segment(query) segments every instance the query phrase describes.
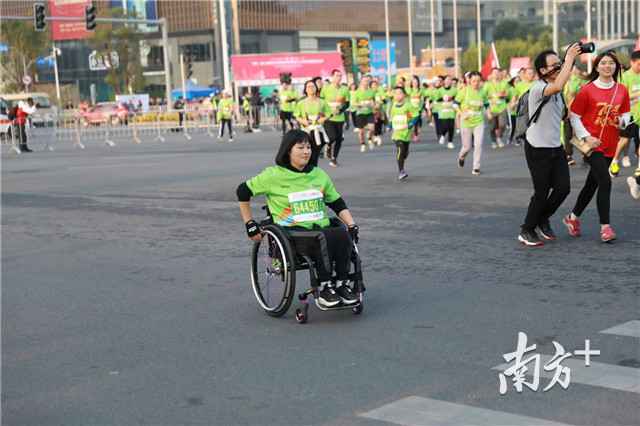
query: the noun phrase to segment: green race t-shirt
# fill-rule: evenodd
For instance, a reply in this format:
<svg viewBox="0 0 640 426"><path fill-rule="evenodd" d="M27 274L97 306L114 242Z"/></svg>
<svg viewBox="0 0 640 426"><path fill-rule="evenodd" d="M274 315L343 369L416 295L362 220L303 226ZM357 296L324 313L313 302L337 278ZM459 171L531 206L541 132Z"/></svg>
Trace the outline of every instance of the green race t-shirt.
<svg viewBox="0 0 640 426"><path fill-rule="evenodd" d="M456 113L454 106L454 101L457 94L457 89L454 87L445 88L443 87L439 89L439 93L442 100L439 104L438 109L438 119L455 119Z"/></svg>
<svg viewBox="0 0 640 426"><path fill-rule="evenodd" d="M507 107L507 103L509 96L509 87L508 82L503 80L499 82L487 82L483 88L490 103L490 111L494 114L498 114L504 111Z"/></svg>
<svg viewBox="0 0 640 426"><path fill-rule="evenodd" d="M629 97L638 96L640 95L640 74L634 72L630 69L623 73L622 79L622 83L627 89L629 93ZM635 99L631 99L631 111L634 121L640 121L640 97Z"/></svg>
<svg viewBox="0 0 640 426"><path fill-rule="evenodd" d="M280 166L272 166L266 168L258 175L250 179L246 183L254 196L265 195L274 223L283 226L298 226L311 229L316 225L323 228L331 225L327 212L326 203L332 203L341 197L327 173L318 167L314 167L309 173L296 172Z"/></svg>
<svg viewBox="0 0 640 426"><path fill-rule="evenodd" d="M412 107L419 110L424 106L423 97L423 92L422 88L415 88L407 87L405 90L409 98L409 101Z"/></svg>
<svg viewBox="0 0 640 426"><path fill-rule="evenodd" d="M372 114L375 101L375 91L368 89L357 89L351 101L355 103L356 115L365 115Z"/></svg>
<svg viewBox="0 0 640 426"><path fill-rule="evenodd" d="M284 112L293 112L295 107L296 100L298 99L298 95L296 91L292 89L286 90L280 90L280 110Z"/></svg>
<svg viewBox="0 0 640 426"><path fill-rule="evenodd" d="M294 115L297 118L304 118L313 125L323 116L327 117L331 114L331 110L323 99L317 98L313 99L309 98L304 98L296 104Z"/></svg>
<svg viewBox="0 0 640 426"><path fill-rule="evenodd" d="M331 114L329 120L336 122L345 122L345 114L339 112L343 106L349 99L349 92L347 88L342 86L336 87L332 84L323 85L320 96L327 104L331 110Z"/></svg>
<svg viewBox="0 0 640 426"><path fill-rule="evenodd" d="M398 104L394 101L392 104L390 111L390 119L393 131L391 138L395 141L410 142L411 131L409 128L410 121L420 113L420 109L415 107L409 102L403 102L402 104Z"/></svg>
<svg viewBox="0 0 640 426"><path fill-rule="evenodd" d="M484 105L487 101L486 94L481 90L476 90L470 87L465 87L465 89L459 91L455 99L460 106L461 115L464 117L461 124L461 127L466 128L473 128L483 123L484 119L483 113Z"/></svg>

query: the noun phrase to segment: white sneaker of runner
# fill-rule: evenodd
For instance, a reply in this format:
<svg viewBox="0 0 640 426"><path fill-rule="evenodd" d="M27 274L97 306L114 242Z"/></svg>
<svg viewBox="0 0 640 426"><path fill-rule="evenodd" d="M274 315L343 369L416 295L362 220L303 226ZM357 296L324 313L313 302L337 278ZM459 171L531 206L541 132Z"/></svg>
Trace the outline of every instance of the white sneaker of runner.
<svg viewBox="0 0 640 426"><path fill-rule="evenodd" d="M362 153L366 152L366 145L364 144L363 143L360 147L360 152Z"/></svg>
<svg viewBox="0 0 640 426"><path fill-rule="evenodd" d="M622 160L622 166L626 168L631 166L631 162L629 156L624 156Z"/></svg>
<svg viewBox="0 0 640 426"><path fill-rule="evenodd" d="M375 139L375 141L377 146L381 146L382 144L382 140L380 136L377 136Z"/></svg>
<svg viewBox="0 0 640 426"><path fill-rule="evenodd" d="M375 146L373 142L373 141L370 140L368 143L370 151L371 149L372 151L375 147Z"/></svg>
<svg viewBox="0 0 640 426"><path fill-rule="evenodd" d="M443 134L441 137L440 135L439 143L440 145L444 145L445 143L445 137Z"/></svg>
<svg viewBox="0 0 640 426"><path fill-rule="evenodd" d="M451 142L450 142L447 144L447 148L453 150L455 147L453 143Z"/></svg>
<svg viewBox="0 0 640 426"><path fill-rule="evenodd" d="M640 199L640 185L638 185L635 178L631 176L627 178L627 183L629 187L630 193L633 198L637 200Z"/></svg>
<svg viewBox="0 0 640 426"><path fill-rule="evenodd" d="M499 137L497 140L497 144L499 148L503 148L505 146L501 139Z"/></svg>
<svg viewBox="0 0 640 426"><path fill-rule="evenodd" d="M497 148L497 144L494 142L492 142L491 147L492 149L496 149Z"/></svg>

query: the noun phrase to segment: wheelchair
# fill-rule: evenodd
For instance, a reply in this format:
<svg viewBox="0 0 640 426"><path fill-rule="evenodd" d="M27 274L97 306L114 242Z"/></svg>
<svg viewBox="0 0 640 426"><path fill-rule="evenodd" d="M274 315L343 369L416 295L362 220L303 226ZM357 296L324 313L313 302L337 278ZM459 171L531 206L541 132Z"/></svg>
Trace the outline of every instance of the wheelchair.
<svg viewBox="0 0 640 426"><path fill-rule="evenodd" d="M310 287L297 295L302 307L295 309L295 319L299 324L307 323L309 316L309 296L313 297L316 307L322 311L346 310L350 309L356 315L363 313L364 303L363 297L365 290L360 259L356 243L352 242L353 246L347 285L358 295L358 303L347 305L340 304L334 307L325 307L318 302L319 282L316 264L312 254L319 247L326 270L333 271L329 259L326 247L326 241L322 232L310 230L308 231L290 230L285 227L274 224L270 214L259 223L263 239L259 242L254 242L251 258L251 279L253 291L260 306L271 317L281 317L288 311L294 299L296 288L296 271L309 270ZM330 219L331 226L347 227L336 217ZM333 272L332 281L335 285L336 278ZM263 207L269 214L267 207Z"/></svg>

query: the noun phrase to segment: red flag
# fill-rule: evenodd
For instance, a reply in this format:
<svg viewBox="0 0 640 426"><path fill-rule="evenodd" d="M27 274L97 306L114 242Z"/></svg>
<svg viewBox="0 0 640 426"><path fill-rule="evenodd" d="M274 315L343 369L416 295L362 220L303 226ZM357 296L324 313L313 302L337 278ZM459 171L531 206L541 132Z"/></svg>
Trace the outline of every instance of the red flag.
<svg viewBox="0 0 640 426"><path fill-rule="evenodd" d="M488 54L482 67L481 72L483 79L487 80L493 68L498 68L500 67L498 58L494 43L492 43Z"/></svg>

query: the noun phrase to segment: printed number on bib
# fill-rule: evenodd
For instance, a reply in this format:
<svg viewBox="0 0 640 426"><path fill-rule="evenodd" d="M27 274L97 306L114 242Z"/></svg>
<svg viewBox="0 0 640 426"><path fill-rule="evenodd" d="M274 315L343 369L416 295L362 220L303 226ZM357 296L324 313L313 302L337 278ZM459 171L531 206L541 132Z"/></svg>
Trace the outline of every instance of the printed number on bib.
<svg viewBox="0 0 640 426"><path fill-rule="evenodd" d="M392 121L393 129L398 130L403 130L408 128L408 123L407 116L403 114L399 115L397 115L393 117Z"/></svg>
<svg viewBox="0 0 640 426"><path fill-rule="evenodd" d="M288 198L291 208L292 215L294 221L299 223L304 222L317 221L325 218L325 206L322 193L317 189L310 190L288 194Z"/></svg>

